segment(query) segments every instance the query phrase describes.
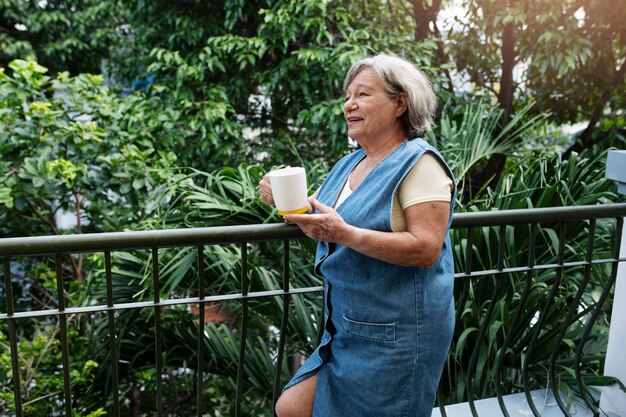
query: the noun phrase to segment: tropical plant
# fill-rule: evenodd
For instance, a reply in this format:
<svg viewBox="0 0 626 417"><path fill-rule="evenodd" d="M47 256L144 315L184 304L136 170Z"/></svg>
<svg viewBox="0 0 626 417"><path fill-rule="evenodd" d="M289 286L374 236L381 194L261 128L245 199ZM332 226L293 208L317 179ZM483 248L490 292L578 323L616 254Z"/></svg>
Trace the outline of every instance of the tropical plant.
<svg viewBox="0 0 626 417"><path fill-rule="evenodd" d="M464 204L479 195L489 183L494 182L493 178L489 178L487 183L473 183L475 174L481 170L490 158L497 154L512 155L520 149L521 137L526 141L532 141L535 132L545 119L545 115L527 116L533 104L528 105L508 121L507 125L501 126L503 110L489 105L481 100L475 103L471 102L455 105L448 101L441 111L442 115L438 126L434 130L427 132L426 139L438 148L449 165L458 184L457 189L460 204Z"/></svg>
<svg viewBox="0 0 626 417"><path fill-rule="evenodd" d="M589 295L603 291L610 274L610 266L599 265L586 271L583 266L501 274L495 272L491 278L460 279L455 294L459 303L457 330L444 376L441 401L453 403L467 400L468 384L476 398L494 397L497 392L511 393L522 389L526 382L531 389L539 389L552 383L547 372L553 360L556 367L557 385L561 391L572 393L576 387L574 358L587 326L591 311L597 307L597 301ZM585 223L541 224L533 235L530 225L508 226L503 230L491 227L453 230L452 239L455 243L455 270L460 271L476 270L495 271L508 267L527 265L556 265L585 257L589 236L593 236L593 258L611 257L616 224L608 220L594 225L595 235L591 235L591 224ZM612 191L613 184L604 177L603 154L592 160L571 157L565 161L554 155L511 166L495 190L489 190L468 209L479 211L608 203L618 199ZM584 381L597 385L614 382L602 376L602 354L606 349L609 314L603 309L581 353L579 366ZM557 345L561 331L565 343ZM474 357L474 349L479 347L479 355ZM468 248L471 233L472 248ZM552 356L558 346L558 356Z"/></svg>
<svg viewBox="0 0 626 417"><path fill-rule="evenodd" d="M236 383L243 313L245 307L248 334L243 388L245 397L255 398L255 413L271 413L274 388L273 374L276 366L277 336L274 329L280 328L284 302L278 297L248 301L244 308L241 302L223 302L218 306L225 316L223 323L207 323L202 354L206 359L204 369L197 369L198 315L189 306L175 307L163 310L161 325L165 372L174 385L193 397L196 391L186 392L182 376L194 382L199 372L207 382L205 389L223 389L225 396ZM224 168L211 173L196 171L166 194L176 196L165 211L157 211L159 221L141 223L147 228L194 227L231 224L255 224L281 220L274 208L263 204L258 196L257 184L266 170L258 166L241 165L236 168ZM154 313L150 310L130 310L120 312L116 318L116 327L120 329L118 358L123 365L119 370L121 384L131 393L131 407L139 401L146 407L155 407L150 397L155 391L154 358ZM317 325L310 317L319 317L321 306L318 295L291 296L285 355L282 366L282 383L286 382L292 372L291 359L308 355L315 347L319 332ZM152 253L139 251L131 253L123 252L113 254L112 286L114 299L119 303L152 299ZM184 248L159 250L160 294L162 298L188 297L198 294L198 248ZM221 246L203 247L203 267L205 294L241 294L241 246ZM281 286L282 264L276 254L283 250L281 241L246 245L249 292L276 290ZM310 266L314 245L310 240L290 244L290 287L295 288L321 285L320 279L314 276ZM83 304L106 303L106 292L102 256L94 260L94 274L90 276ZM107 322L90 320L90 338L93 342L92 350L98 362L109 363ZM176 398L187 398L175 390L165 391L166 401L171 412L181 413L190 412L186 403ZM312 190L319 186L327 170L324 165L307 165ZM95 387L108 387L111 368L102 366L99 370ZM226 413L235 405L228 401L217 408ZM126 332L133 332L131 344ZM134 392L139 400L133 399Z"/></svg>

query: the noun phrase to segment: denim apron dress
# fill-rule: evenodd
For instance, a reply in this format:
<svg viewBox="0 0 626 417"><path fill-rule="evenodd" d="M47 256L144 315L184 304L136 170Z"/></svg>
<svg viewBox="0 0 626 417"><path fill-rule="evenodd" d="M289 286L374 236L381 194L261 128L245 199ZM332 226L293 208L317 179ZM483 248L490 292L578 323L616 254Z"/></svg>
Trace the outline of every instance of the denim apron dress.
<svg viewBox="0 0 626 417"><path fill-rule="evenodd" d="M319 242L316 255L315 271L324 278L324 331L319 345L284 389L316 374L318 378L313 413L314 417L431 417L437 386L450 345L454 324L452 246L447 232L440 257L433 268L428 269L395 265L366 256L339 244ZM424 152L431 152L443 161L438 151L419 138L404 142L376 166L346 200L335 208L346 222L358 227L382 231L392 231L390 221L392 198L397 187ZM361 148L345 157L337 163L320 189L317 200L332 207L352 170L366 155ZM451 223L454 201L452 197L448 227ZM450 179L452 174L446 165Z"/></svg>

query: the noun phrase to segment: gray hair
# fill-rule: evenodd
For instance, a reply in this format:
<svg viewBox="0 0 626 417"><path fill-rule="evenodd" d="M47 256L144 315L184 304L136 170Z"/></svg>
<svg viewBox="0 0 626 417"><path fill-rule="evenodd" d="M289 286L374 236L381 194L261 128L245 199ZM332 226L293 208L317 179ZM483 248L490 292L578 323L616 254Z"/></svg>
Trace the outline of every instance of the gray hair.
<svg viewBox="0 0 626 417"><path fill-rule="evenodd" d="M405 93L407 100L407 109L400 119L410 138L421 136L430 130L433 118L437 107L435 94L431 83L425 75L412 64L406 60L397 56L381 54L363 59L353 64L347 73L343 85L344 92L360 72L366 69L371 69L379 76L383 83L384 89L390 98L395 98L400 93Z"/></svg>

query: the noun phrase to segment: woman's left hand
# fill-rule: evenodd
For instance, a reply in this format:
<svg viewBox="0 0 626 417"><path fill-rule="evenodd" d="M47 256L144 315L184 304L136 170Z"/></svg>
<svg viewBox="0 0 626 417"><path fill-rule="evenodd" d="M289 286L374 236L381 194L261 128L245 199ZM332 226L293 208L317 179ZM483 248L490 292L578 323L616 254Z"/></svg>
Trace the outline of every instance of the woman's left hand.
<svg viewBox="0 0 626 417"><path fill-rule="evenodd" d="M284 218L285 222L298 225L307 236L320 241L341 243L348 240L353 227L346 223L336 210L323 204L315 199L311 197L310 202L314 211L318 209L319 213L309 214L285 215Z"/></svg>
<svg viewBox="0 0 626 417"><path fill-rule="evenodd" d="M314 198L309 198L313 210L317 209L320 213L310 214L289 215L283 216L286 222L298 225L307 236L317 240L336 243L343 245L363 254L393 264L407 266L417 266L425 268L430 268L434 266L439 258L440 253L447 231L450 203L439 201L419 203L408 207L404 210L407 226L407 230L403 232L388 232L365 229L356 227L345 222L336 210L321 203Z"/></svg>

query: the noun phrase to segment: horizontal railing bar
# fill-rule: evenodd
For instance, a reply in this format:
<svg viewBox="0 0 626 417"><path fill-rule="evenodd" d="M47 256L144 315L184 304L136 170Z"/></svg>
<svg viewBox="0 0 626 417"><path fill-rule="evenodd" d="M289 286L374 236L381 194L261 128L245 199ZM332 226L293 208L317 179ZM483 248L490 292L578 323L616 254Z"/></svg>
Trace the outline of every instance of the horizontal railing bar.
<svg viewBox="0 0 626 417"><path fill-rule="evenodd" d="M233 244L245 241L258 241L292 239L297 239L306 237L297 226L279 223L274 224L261 224L196 228L100 233L45 236L6 238L0 240L0 256L27 256L57 253L73 253L124 250L147 249L156 248L219 244Z"/></svg>
<svg viewBox="0 0 626 417"><path fill-rule="evenodd" d="M542 264L531 267L526 266L522 267L517 267L505 268L501 270L496 269L467 272L461 272L455 273L454 277L459 279L495 275L500 275L508 273L521 272L526 272L538 270L547 270L562 267L566 268L571 267L594 265L611 264L617 262L626 262L626 258L607 258L603 259L590 261L578 261L566 262L562 264Z"/></svg>
<svg viewBox="0 0 626 417"><path fill-rule="evenodd" d="M626 203L621 203L617 204L606 204L575 206L523 209L490 211L458 213L454 214L451 228L459 228L493 226L517 224L542 223L546 223L564 221L575 221L606 218L621 217L626 217Z"/></svg>
<svg viewBox="0 0 626 417"><path fill-rule="evenodd" d="M239 293L213 296L206 296L203 298L193 297L162 300L158 304L151 301L115 304L111 307L101 305L67 308L62 313L57 309L17 312L12 315L0 314L0 320L5 320L9 318L29 318L76 314L92 313L124 310L149 307L204 303L219 301L228 301L269 297L318 292L324 291L322 286L291 289L288 293L282 290L276 290L253 292L243 295ZM625 262L626 258L608 258L600 260L568 262L561 264L548 264L510 268L486 270L468 273L460 272L455 274L455 278L459 279L524 272L554 269L558 267L570 267L606 264L617 262Z"/></svg>
<svg viewBox="0 0 626 417"><path fill-rule="evenodd" d="M322 286L291 289L288 293L282 290L276 290L253 292L243 295L239 293L213 296L205 296L204 298L192 297L162 300L158 303L150 301L115 304L110 307L103 305L76 307L67 308L61 312L57 309L17 312L12 315L0 312L0 320L5 320L9 318L28 318L91 313L114 311L160 306L171 306L185 304L193 304L220 301L228 301L269 297L318 292L324 291ZM561 264L548 264L510 268L485 270L467 273L461 272L455 274L455 278L460 279L520 272L527 272L537 270L547 270L559 267L569 267L606 264L618 262L625 262L626 258L608 258L600 260L568 262Z"/></svg>
<svg viewBox="0 0 626 417"><path fill-rule="evenodd" d="M65 315L127 310L131 309L151 307L162 307L186 304L193 304L206 303L218 301L226 301L261 298L267 297L282 296L290 294L303 294L323 291L323 286L316 286L314 287L294 288L287 291L281 290L272 290L266 291L250 292L245 295L239 293L214 296L206 296L203 298L195 297L171 299L162 300L157 303L150 301L116 304L111 307L104 304L100 305L68 308L62 311L57 309L41 310L22 312L15 312L11 317L7 314L0 314L0 320L4 320L10 318L28 318Z"/></svg>
<svg viewBox="0 0 626 417"><path fill-rule="evenodd" d="M0 239L0 256L27 256L57 253L73 253L140 249L182 246L238 243L244 241L260 241L305 238L298 226L281 223L267 224L243 225L197 228L101 233L8 238ZM584 220L626 216L626 204L602 204L598 205L574 206L461 213L454 214L452 228L496 226L503 224L521 224Z"/></svg>
<svg viewBox="0 0 626 417"><path fill-rule="evenodd" d="M287 294L301 294L324 291L322 286L291 289L288 293L282 290L275 290L255 292L251 292L246 295L238 294L229 294L213 296L207 296L203 298L193 297L163 300L158 303L151 301L115 304L111 307L101 305L66 308L62 313L57 309L17 312L12 315L0 312L0 320L5 320L9 318L29 318L77 314L117 311L140 308L160 306L170 306L184 304L193 304L220 301L228 301L279 296L283 296ZM553 269L557 267L569 267L606 264L617 262L625 262L626 258L609 258L600 260L568 262L561 264L551 264L506 268L499 270L495 269L478 271L469 273L461 272L455 274L455 278L460 279L504 274L511 273Z"/></svg>

